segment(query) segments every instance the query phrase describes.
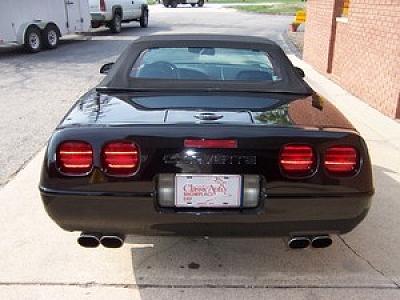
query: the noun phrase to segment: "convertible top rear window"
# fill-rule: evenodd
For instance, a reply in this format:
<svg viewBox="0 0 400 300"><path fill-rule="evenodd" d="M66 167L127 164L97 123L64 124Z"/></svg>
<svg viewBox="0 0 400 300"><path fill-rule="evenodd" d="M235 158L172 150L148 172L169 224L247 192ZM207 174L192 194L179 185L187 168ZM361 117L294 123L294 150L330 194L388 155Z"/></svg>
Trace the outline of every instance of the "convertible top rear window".
<svg viewBox="0 0 400 300"><path fill-rule="evenodd" d="M282 50L277 44L264 38L217 35L180 35L157 35L141 37L128 46L107 75L97 88L98 91L171 91L200 92L205 91L267 93L287 93L307 96L312 94L312 89L306 84Z"/></svg>
<svg viewBox="0 0 400 300"><path fill-rule="evenodd" d="M162 79L185 80L218 81L277 81L281 79L278 68L275 68L270 56L265 52L260 50L204 47L183 47L181 48L152 48L144 50L139 56L130 73L130 78Z"/></svg>

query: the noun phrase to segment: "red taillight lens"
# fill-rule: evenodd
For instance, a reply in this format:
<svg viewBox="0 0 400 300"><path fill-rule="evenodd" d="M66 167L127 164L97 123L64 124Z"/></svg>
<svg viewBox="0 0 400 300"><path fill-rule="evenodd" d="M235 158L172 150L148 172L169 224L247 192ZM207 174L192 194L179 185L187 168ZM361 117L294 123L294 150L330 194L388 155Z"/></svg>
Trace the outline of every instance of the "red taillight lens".
<svg viewBox="0 0 400 300"><path fill-rule="evenodd" d="M59 145L56 156L57 164L60 171L68 175L85 175L91 171L93 164L93 151L91 145L85 142L77 141L69 141L63 143Z"/></svg>
<svg viewBox="0 0 400 300"><path fill-rule="evenodd" d="M100 0L100 11L104 11L102 12L106 11L106 7L105 0Z"/></svg>
<svg viewBox="0 0 400 300"><path fill-rule="evenodd" d="M287 175L298 176L305 176L310 175L313 171L315 167L316 163L316 159L312 147L307 145L295 144L290 144L284 146L281 151L279 160L281 168Z"/></svg>
<svg viewBox="0 0 400 300"><path fill-rule="evenodd" d="M357 151L354 147L346 146L334 146L327 149L325 153L324 160L324 166L327 171L332 174L339 175L352 175L356 171L358 164L359 159Z"/></svg>
<svg viewBox="0 0 400 300"><path fill-rule="evenodd" d="M223 140L203 139L187 139L183 142L185 147L196 148L215 148L224 149L233 148L237 148L237 141L235 140Z"/></svg>
<svg viewBox="0 0 400 300"><path fill-rule="evenodd" d="M121 141L123 142L112 142L107 144L103 147L102 156L103 167L105 172L110 175L117 176L130 176L134 174L137 170L140 162L139 150L136 144L129 142Z"/></svg>

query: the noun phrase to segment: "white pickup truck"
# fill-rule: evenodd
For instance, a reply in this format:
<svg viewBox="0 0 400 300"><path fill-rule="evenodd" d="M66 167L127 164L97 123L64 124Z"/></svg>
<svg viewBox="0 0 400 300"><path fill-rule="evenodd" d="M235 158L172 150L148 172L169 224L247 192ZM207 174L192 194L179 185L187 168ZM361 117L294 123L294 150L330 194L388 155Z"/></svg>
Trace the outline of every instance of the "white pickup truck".
<svg viewBox="0 0 400 300"><path fill-rule="evenodd" d="M193 7L195 7L197 5L199 7L203 7L204 5L204 0L163 0L163 5L168 8L169 7L175 8L179 5L177 4L189 4Z"/></svg>
<svg viewBox="0 0 400 300"><path fill-rule="evenodd" d="M147 27L148 25L149 10L148 9L147 0L89 0L89 6L90 14L92 19L91 24L93 28L97 28L103 25L108 26L113 33L119 33L121 30L121 23L125 23L135 21L139 22L141 27Z"/></svg>

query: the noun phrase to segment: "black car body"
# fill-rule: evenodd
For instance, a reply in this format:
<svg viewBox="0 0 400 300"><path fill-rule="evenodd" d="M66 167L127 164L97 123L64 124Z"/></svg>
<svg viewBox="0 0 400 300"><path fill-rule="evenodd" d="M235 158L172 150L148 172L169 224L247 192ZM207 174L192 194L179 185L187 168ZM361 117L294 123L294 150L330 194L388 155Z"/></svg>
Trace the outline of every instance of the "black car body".
<svg viewBox="0 0 400 300"><path fill-rule="evenodd" d="M370 158L363 138L334 106L314 93L278 46L269 40L237 36L173 35L142 37L128 47L96 89L90 91L79 99L56 129L49 142L44 161L40 184L40 192L46 209L51 218L64 230L85 232L157 235L269 236L319 235L350 232L368 213L374 189L373 185ZM207 78L199 78L199 69L171 67L163 61L152 64L150 69L160 66L160 78L132 76L132 71L148 49L170 48L184 48L201 60L216 59L215 49L241 49L267 53L279 75L276 80L262 78L265 74L264 65L239 64L245 71L237 71L235 66L226 65L207 66ZM212 188L207 180L223 181L239 192L235 202L215 205L199 204L178 205L177 178L182 182L185 195L199 196L197 186L186 184L188 180L204 180L195 175L206 175L204 188ZM213 76L226 72L246 75L243 80L222 80ZM184 68L187 78L177 78Z"/></svg>

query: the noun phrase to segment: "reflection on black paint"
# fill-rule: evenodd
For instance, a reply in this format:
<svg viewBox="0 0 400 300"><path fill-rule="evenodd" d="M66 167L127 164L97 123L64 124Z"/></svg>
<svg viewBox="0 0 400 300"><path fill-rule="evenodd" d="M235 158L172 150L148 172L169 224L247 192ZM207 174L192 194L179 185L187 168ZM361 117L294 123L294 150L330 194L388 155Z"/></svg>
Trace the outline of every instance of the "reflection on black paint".
<svg viewBox="0 0 400 300"><path fill-rule="evenodd" d="M273 110L265 111L261 113L255 113L255 117L254 118L259 122L268 125L291 125L291 123L288 114L288 105L286 104L287 105L282 105L282 106Z"/></svg>

